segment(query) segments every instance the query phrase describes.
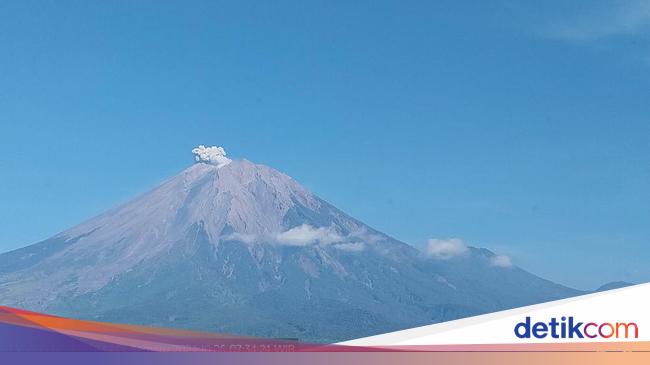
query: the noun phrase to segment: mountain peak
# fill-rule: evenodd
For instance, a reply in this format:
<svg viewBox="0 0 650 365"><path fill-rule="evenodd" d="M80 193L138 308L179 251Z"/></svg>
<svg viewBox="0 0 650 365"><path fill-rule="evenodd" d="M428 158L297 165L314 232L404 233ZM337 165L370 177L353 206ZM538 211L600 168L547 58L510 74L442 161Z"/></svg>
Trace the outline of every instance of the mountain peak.
<svg viewBox="0 0 650 365"><path fill-rule="evenodd" d="M227 163L198 162L169 179L150 191L126 203L61 234L67 237L76 237L95 230L111 232L111 240L121 239L121 235L128 235L132 242L134 234L148 236L146 232L155 231L167 240L177 239L185 234L189 228L199 223L216 244L223 230L247 234L268 234L286 229L284 219L287 212L298 205L307 209L318 209L321 205L321 201L290 177L272 168L243 159L233 160L228 159ZM160 242L149 237L148 242Z"/></svg>

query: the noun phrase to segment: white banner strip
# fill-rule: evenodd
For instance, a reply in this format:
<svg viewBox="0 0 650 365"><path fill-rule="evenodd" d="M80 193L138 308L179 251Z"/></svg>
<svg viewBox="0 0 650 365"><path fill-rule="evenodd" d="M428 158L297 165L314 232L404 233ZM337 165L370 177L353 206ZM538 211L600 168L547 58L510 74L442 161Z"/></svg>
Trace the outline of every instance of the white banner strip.
<svg viewBox="0 0 650 365"><path fill-rule="evenodd" d="M400 331L343 342L340 345L367 346L438 345L487 344L607 342L612 341L650 341L650 283L648 283L529 306Z"/></svg>

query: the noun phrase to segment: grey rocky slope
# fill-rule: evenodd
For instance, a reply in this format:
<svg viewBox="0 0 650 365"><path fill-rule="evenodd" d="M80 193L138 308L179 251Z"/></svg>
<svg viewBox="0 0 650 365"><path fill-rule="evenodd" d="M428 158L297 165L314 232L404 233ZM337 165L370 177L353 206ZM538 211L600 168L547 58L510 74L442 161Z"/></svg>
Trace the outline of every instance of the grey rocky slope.
<svg viewBox="0 0 650 365"><path fill-rule="evenodd" d="M277 338L298 338L306 341L333 342L581 294L577 291L542 279L515 266L501 267L492 264L494 254L485 249L471 248L464 254L444 260L430 258L414 248L361 223L306 190L291 178L273 169L244 160L239 160L223 165L197 163L142 196L42 242L0 255L0 304L76 318L182 328Z"/></svg>

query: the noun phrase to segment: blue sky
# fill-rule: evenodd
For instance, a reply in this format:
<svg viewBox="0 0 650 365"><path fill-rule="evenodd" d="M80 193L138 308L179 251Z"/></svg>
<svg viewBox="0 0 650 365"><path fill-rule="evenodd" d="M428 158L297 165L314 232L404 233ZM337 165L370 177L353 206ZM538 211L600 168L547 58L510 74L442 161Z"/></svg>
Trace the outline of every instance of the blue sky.
<svg viewBox="0 0 650 365"><path fill-rule="evenodd" d="M650 2L539 2L377 1L172 2L2 1L0 11L0 252L37 242L139 194L192 163L190 149L198 144L223 145L231 157L242 157L277 168L353 216L408 243L421 246L429 239L461 238L466 244L490 248L537 275L580 288L593 288L611 280L650 281Z"/></svg>

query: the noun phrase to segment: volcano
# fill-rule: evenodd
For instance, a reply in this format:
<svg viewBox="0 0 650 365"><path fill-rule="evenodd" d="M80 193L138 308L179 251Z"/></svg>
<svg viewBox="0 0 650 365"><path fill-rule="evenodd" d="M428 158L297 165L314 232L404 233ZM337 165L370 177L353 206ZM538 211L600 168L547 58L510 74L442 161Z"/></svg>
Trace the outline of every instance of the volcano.
<svg viewBox="0 0 650 365"><path fill-rule="evenodd" d="M335 342L577 295L582 292L542 279L513 265L494 265L495 254L486 249L470 247L454 257L434 257L362 223L311 193L290 177L271 168L244 160L230 160L219 154L218 164L212 162L209 152L198 155L196 163L147 193L42 242L0 255L0 305L10 306L80 319L149 325L274 338L293 338L315 342Z"/></svg>

